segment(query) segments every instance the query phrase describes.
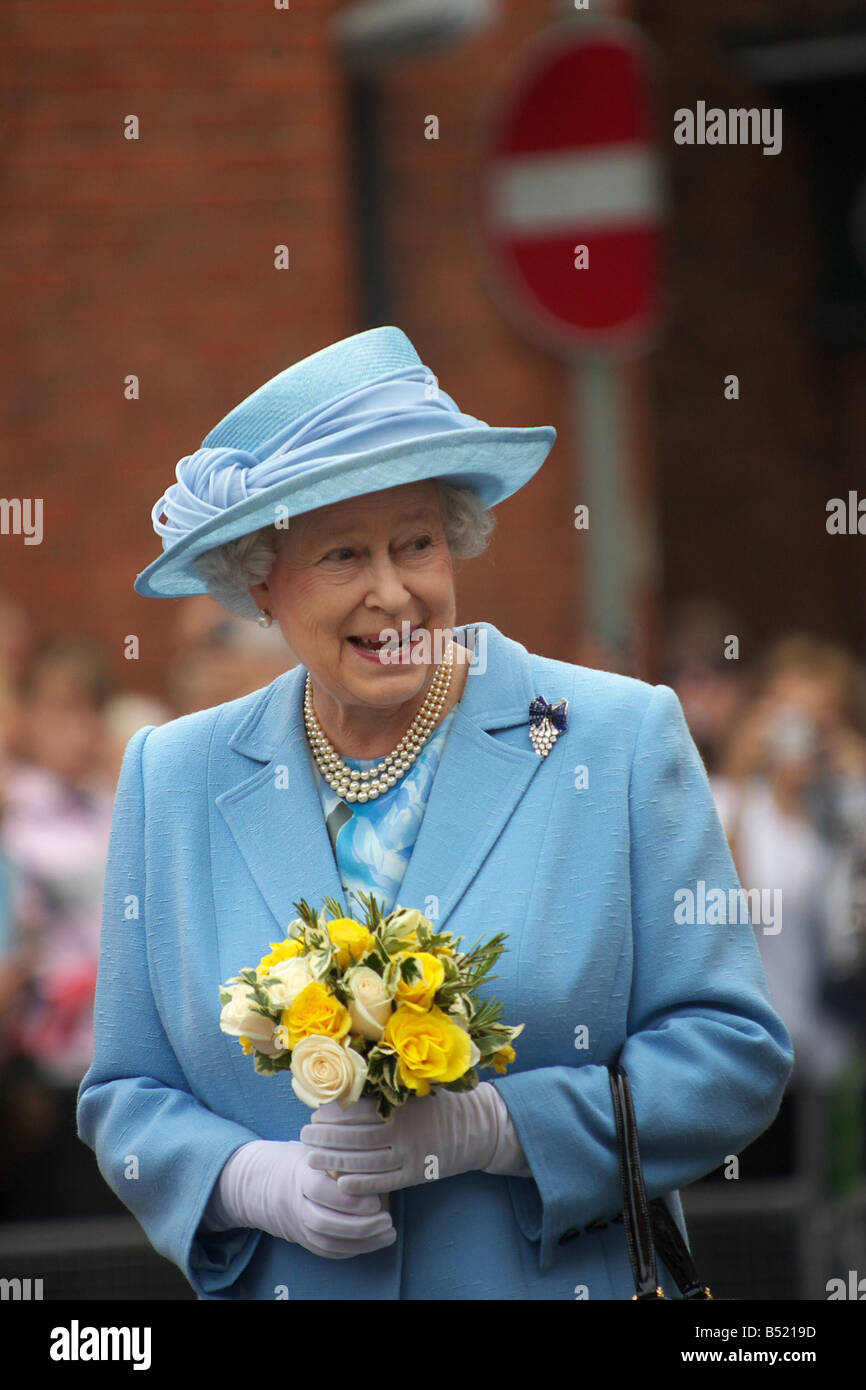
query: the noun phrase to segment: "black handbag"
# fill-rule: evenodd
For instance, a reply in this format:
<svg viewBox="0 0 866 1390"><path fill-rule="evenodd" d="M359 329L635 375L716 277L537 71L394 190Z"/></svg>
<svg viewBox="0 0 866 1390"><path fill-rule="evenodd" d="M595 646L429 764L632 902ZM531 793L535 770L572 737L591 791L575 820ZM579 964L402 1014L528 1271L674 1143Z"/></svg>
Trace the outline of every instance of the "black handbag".
<svg viewBox="0 0 866 1390"><path fill-rule="evenodd" d="M700 1279L690 1252L664 1200L660 1197L647 1201L639 1150L637 1130L628 1075L624 1067L617 1063L607 1065L616 1123L623 1202L622 1214L626 1240L636 1289L633 1300L666 1298L657 1278L656 1249L676 1281L684 1299L709 1300L713 1298L711 1291Z"/></svg>

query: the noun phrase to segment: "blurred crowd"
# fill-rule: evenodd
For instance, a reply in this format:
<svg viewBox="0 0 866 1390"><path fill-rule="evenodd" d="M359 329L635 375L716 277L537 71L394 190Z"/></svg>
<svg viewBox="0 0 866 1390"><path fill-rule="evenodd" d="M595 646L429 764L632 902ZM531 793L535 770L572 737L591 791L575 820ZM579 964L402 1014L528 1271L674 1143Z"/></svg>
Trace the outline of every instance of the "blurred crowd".
<svg viewBox="0 0 866 1390"><path fill-rule="evenodd" d="M277 628L267 631L223 611L207 597L178 602L164 665L164 688L160 698L117 690L106 651L88 638L67 636L34 643L31 618L22 606L0 595L0 1134L0 1221L24 1221L126 1212L99 1174L94 1156L77 1138L75 1112L78 1087L93 1053L93 1000L97 973L104 875L115 789L124 749L136 729L232 699L265 685L287 668L287 651Z"/></svg>
<svg viewBox="0 0 866 1390"><path fill-rule="evenodd" d="M34 644L28 613L0 595L0 1130L0 1221L22 1221L126 1212L99 1174L92 1153L76 1138L76 1092L93 1054L93 1012L105 863L115 787L123 750L136 729L234 698L267 684L290 664L281 636L227 614L206 597L177 602L160 698L115 689L106 652L85 638L62 637ZM796 1168L804 1089L824 1095L835 1186L863 1179L866 1023L866 673L854 655L818 636L786 635L748 663L726 651L725 637L739 630L735 618L713 605L692 603L673 615L662 677L677 693L702 757L743 888L781 890L781 931L754 926L773 1002L793 1037L795 1070L778 1120L743 1156L743 1176L786 1176ZM574 659L616 670L615 664L587 647Z"/></svg>
<svg viewBox="0 0 866 1390"><path fill-rule="evenodd" d="M773 1004L789 1030L795 1051L794 1071L775 1124L741 1155L741 1177L775 1178L801 1175L810 1155L822 1154L822 1172L810 1175L824 1195L845 1194L862 1183L866 1166L866 667L855 655L829 640L799 631L781 636L749 663L735 656L729 639L743 630L736 617L719 605L684 604L672 624L664 679L679 695L687 722L707 768L713 797L744 890L778 891L779 920L752 919Z"/></svg>

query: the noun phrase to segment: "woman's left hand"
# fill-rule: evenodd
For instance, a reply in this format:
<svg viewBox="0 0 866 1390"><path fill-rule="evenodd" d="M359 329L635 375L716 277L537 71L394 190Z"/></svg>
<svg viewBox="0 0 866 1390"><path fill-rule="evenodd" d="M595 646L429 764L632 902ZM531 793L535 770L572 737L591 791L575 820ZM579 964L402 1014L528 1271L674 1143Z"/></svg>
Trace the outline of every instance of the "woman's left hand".
<svg viewBox="0 0 866 1390"><path fill-rule="evenodd" d="M385 1121L377 1114L375 1098L365 1097L344 1111L333 1101L314 1110L311 1123L301 1129L299 1139L314 1150L308 1161L312 1167L342 1172L338 1185L351 1194L382 1193L486 1167L492 1162L498 1143L501 1111L499 1095L491 1084L483 1082L471 1091L455 1092L441 1090L422 1098L412 1096Z"/></svg>

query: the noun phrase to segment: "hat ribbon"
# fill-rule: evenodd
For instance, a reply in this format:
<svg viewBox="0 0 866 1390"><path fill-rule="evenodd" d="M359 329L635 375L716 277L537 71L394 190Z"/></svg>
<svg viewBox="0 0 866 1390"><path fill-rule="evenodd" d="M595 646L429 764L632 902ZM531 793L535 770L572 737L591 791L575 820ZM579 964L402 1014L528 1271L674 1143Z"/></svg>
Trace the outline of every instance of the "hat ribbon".
<svg viewBox="0 0 866 1390"><path fill-rule="evenodd" d="M475 428L491 428L485 422L461 412L452 398L440 389L433 373L422 364L395 370L309 409L284 429L250 451L229 447L203 447L178 461L175 481L152 508L153 529L161 536L164 551L219 514L254 495L329 462L441 432Z"/></svg>

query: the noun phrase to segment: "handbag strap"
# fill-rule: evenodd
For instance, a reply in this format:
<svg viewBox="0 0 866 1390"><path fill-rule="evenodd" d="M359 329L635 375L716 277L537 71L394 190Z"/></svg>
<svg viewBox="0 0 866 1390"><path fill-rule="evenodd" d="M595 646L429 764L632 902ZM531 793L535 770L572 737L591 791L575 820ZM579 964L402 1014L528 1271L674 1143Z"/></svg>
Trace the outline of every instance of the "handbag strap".
<svg viewBox="0 0 866 1390"><path fill-rule="evenodd" d="M647 1201L639 1150L637 1129L628 1074L620 1063L608 1064L609 1077L617 1134L625 1235L636 1289L634 1300L666 1298L658 1282L655 1245L674 1278L685 1299L712 1299L709 1288L701 1282L687 1246L671 1214L661 1197Z"/></svg>
<svg viewBox="0 0 866 1390"><path fill-rule="evenodd" d="M694 1300L712 1300L713 1296L708 1286L702 1283L691 1255L669 1209L661 1196L649 1202L655 1245L664 1262L671 1271L684 1298Z"/></svg>
<svg viewBox="0 0 866 1390"><path fill-rule="evenodd" d="M637 1133L628 1078L623 1067L612 1063L608 1068L617 1134L625 1235L636 1289L635 1300L665 1297L657 1279L656 1258L637 1141Z"/></svg>

